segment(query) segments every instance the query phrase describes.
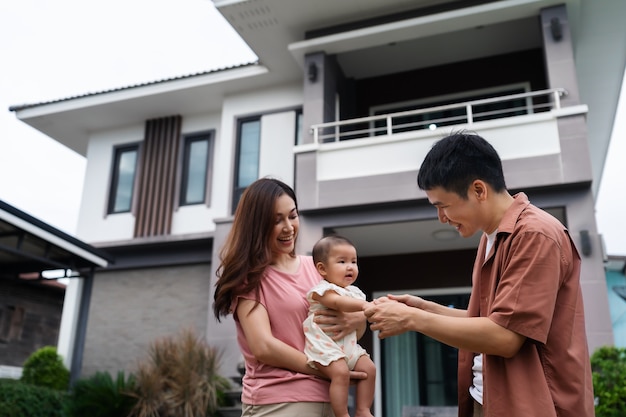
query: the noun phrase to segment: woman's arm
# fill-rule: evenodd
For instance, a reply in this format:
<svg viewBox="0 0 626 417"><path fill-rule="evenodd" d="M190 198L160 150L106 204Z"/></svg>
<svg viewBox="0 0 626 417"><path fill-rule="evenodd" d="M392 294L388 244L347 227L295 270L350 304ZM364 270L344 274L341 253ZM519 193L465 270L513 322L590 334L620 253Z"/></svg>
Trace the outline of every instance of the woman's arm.
<svg viewBox="0 0 626 417"><path fill-rule="evenodd" d="M258 361L276 367L288 369L296 372L315 375L322 377L321 373L307 365L307 359L304 353L290 346L273 336L271 329L269 317L264 306L256 303L255 301L246 299L240 299L237 305L236 313L245 335L250 349L252 353Z"/></svg>
<svg viewBox="0 0 626 417"><path fill-rule="evenodd" d="M367 322L362 311L372 305L370 302L347 296L342 296L331 290L327 290L322 296L313 292L312 297L326 307L326 310L319 310L315 312L315 322L319 324L334 340L339 340L351 333L357 332L357 340L361 338L365 332L367 327Z"/></svg>
<svg viewBox="0 0 626 417"><path fill-rule="evenodd" d="M270 321L265 307L252 300L240 299L238 303L236 313L251 351L257 360L261 362L278 368L282 368L301 373L313 375L326 378L321 372L310 367L307 363L307 359L305 354L274 337L271 330ZM363 372L351 371L350 374L351 379L367 379L367 374Z"/></svg>

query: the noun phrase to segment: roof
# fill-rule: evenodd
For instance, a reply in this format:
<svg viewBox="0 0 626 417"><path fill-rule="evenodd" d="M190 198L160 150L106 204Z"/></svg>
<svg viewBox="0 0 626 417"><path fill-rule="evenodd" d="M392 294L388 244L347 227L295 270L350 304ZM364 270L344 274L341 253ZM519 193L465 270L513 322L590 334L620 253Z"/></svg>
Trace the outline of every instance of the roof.
<svg viewBox="0 0 626 417"><path fill-rule="evenodd" d="M120 87L113 88L95 92L91 92L67 97L63 98L33 103L27 103L19 105L14 105L9 107L9 111L19 111L44 105L58 103L83 98L117 92L153 85L165 83L177 80L187 79L197 77L229 70L258 64L258 60L253 62L243 63L226 67L222 67L210 70L184 75L170 77L158 80L141 83Z"/></svg>
<svg viewBox="0 0 626 417"><path fill-rule="evenodd" d="M114 261L112 256L101 250L97 249L62 231L0 200L0 278L16 279L27 274L37 273L40 278L43 271L54 270L66 270L66 276L72 276L81 275L82 271L96 267L105 267Z"/></svg>

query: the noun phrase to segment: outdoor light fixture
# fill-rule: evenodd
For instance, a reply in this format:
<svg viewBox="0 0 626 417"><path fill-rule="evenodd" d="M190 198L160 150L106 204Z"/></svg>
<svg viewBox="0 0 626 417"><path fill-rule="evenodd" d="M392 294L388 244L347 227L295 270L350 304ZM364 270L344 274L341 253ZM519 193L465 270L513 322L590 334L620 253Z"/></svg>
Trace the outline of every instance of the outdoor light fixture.
<svg viewBox="0 0 626 417"><path fill-rule="evenodd" d="M559 41L561 40L563 36L561 23L558 17L553 17L550 21L550 28L552 36L554 41Z"/></svg>
<svg viewBox="0 0 626 417"><path fill-rule="evenodd" d="M317 81L318 73L318 68L315 62L311 62L308 66L308 78L310 82L315 82Z"/></svg>
<svg viewBox="0 0 626 417"><path fill-rule="evenodd" d="M589 232L588 230L581 230L580 232L581 246L581 250L583 255L586 256L590 256L592 252L592 246L590 237Z"/></svg>

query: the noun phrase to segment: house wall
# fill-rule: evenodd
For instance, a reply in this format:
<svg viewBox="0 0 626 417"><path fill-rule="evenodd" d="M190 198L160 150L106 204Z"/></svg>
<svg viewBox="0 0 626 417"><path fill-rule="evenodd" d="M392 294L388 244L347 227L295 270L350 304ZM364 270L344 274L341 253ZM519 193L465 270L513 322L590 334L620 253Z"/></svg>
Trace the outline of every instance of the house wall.
<svg viewBox="0 0 626 417"><path fill-rule="evenodd" d="M296 109L301 107L302 98L301 85L290 84L228 97L224 99L222 113L216 114L182 115L181 135L213 130L215 134L214 152L212 156L212 175L210 187L211 196L209 205L196 205L177 207L172 218L172 235L212 232L215 227L212 219L228 216L230 207L236 146L236 119L257 115L262 117L262 125L259 176L271 175L280 178L293 185L294 171L294 159L292 149L295 142ZM129 240L133 238L135 213L107 214L107 207L114 147L143 141L145 124L137 125L97 132L91 135L87 151L87 164L77 234L84 240L91 243Z"/></svg>
<svg viewBox="0 0 626 417"><path fill-rule="evenodd" d="M624 294L626 294L626 277L624 274L624 267L621 271L607 269L606 277L609 303L611 318L613 324L614 336L614 343L616 347L626 348L626 298L624 298Z"/></svg>
<svg viewBox="0 0 626 417"><path fill-rule="evenodd" d="M85 343L81 376L86 377L98 371L107 371L114 374L121 370L129 372L135 369L138 360L145 358L151 343L158 338L177 335L182 329L189 328L194 329L199 337L206 337L207 319L208 315L207 295L209 291L209 264L189 265L99 272L95 275Z"/></svg>
<svg viewBox="0 0 626 417"><path fill-rule="evenodd" d="M21 367L26 359L39 348L46 346L56 346L59 334L65 289L32 283L27 283L3 279L0 283L0 365ZM24 312L19 318L14 315L15 309L20 309Z"/></svg>

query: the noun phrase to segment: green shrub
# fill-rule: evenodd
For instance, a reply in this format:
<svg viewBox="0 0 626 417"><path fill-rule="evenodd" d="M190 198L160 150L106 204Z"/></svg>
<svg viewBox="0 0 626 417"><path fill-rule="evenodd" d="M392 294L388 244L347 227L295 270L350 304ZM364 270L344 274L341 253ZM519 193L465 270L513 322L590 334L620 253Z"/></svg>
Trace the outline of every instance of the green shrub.
<svg viewBox="0 0 626 417"><path fill-rule="evenodd" d="M48 388L24 383L20 381L12 380L0 380L0 417L64 417L63 410L66 399L66 393Z"/></svg>
<svg viewBox="0 0 626 417"><path fill-rule="evenodd" d="M591 357L591 361L594 391L597 403L596 408L596 417L621 417L626 416L626 348L621 348L605 346L596 350Z"/></svg>
<svg viewBox="0 0 626 417"><path fill-rule="evenodd" d="M80 379L75 383L70 391L66 409L68 417L124 417L128 415L132 409L136 401L130 394L134 390L135 386L134 378L131 374L126 379L123 371L119 371L115 380L112 377L108 372L98 372L94 375L88 378Z"/></svg>
<svg viewBox="0 0 626 417"><path fill-rule="evenodd" d="M38 386L59 390L68 390L70 371L65 367L61 356L57 354L56 348L52 346L45 346L36 351L24 362L21 380L23 382L32 384Z"/></svg>
<svg viewBox="0 0 626 417"><path fill-rule="evenodd" d="M230 387L229 381L218 374L221 355L218 350L197 337L191 330L186 330L176 337L167 337L156 341L151 344L148 358L141 362L135 374L137 385L136 394L137 402L131 414L132 417L190 417L214 415L220 400L219 394Z"/></svg>

